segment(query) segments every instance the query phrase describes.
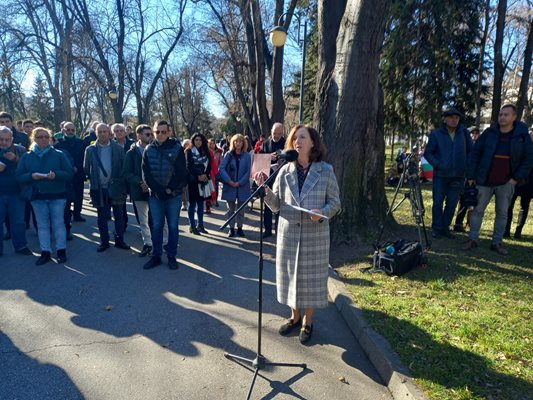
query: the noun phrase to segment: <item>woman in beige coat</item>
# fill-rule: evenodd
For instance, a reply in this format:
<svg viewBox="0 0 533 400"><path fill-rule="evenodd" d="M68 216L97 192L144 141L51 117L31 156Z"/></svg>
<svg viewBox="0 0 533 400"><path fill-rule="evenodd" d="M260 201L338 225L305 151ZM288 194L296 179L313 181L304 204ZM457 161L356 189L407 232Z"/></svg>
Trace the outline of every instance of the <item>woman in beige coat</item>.
<svg viewBox="0 0 533 400"><path fill-rule="evenodd" d="M285 149L295 149L298 153L298 159L283 166L280 170L271 191L267 187L265 201L272 211L280 213L277 235L276 266L277 296L279 302L288 305L291 309L291 317L278 331L284 336L300 326L300 342L305 343L311 338L313 327L313 315L316 308L326 307L328 303L327 290L330 239L329 228L329 221L340 209L339 189L332 166L323 161L325 154L325 148L316 129L303 125L298 125L291 130L286 142ZM266 176L260 172L255 178L261 184ZM313 211L313 213L297 210L294 206Z"/></svg>

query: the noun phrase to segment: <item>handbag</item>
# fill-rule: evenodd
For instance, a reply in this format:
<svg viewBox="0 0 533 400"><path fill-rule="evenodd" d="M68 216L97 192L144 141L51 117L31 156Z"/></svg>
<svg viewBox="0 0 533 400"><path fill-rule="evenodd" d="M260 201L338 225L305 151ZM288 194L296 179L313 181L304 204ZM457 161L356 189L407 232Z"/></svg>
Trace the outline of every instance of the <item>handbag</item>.
<svg viewBox="0 0 533 400"><path fill-rule="evenodd" d="M22 201L29 202L30 202L35 199L37 192L37 191L32 184L29 184L22 187L20 192L19 197Z"/></svg>

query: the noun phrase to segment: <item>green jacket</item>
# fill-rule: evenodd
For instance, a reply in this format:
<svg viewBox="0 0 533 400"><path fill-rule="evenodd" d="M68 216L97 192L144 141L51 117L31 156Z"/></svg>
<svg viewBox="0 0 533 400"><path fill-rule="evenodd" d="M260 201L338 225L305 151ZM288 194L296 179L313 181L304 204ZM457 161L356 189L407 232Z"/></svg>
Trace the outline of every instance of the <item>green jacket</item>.
<svg viewBox="0 0 533 400"><path fill-rule="evenodd" d="M143 192L140 186L140 182L142 181L142 155L137 147L136 143L133 143L125 156L123 171L123 175L128 187L130 196L132 201L147 201L149 196L149 192Z"/></svg>

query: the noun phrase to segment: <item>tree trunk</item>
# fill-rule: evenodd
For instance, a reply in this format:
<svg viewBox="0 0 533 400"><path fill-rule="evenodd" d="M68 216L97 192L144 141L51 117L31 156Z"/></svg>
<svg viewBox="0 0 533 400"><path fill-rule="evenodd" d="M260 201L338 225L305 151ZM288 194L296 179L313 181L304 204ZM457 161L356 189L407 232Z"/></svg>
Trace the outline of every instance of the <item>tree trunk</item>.
<svg viewBox="0 0 533 400"><path fill-rule="evenodd" d="M521 119L523 114L524 109L527 103L527 98L531 68L532 63L533 43L533 18L530 20L528 37L526 47L524 54L524 61L519 89L517 107L517 111L518 119Z"/></svg>
<svg viewBox="0 0 533 400"><path fill-rule="evenodd" d="M484 27L482 39L480 43L480 49L478 75L475 104L476 108L475 126L480 127L481 117L482 95L484 66L485 58L485 52L486 44L488 36L490 23L490 0L486 0L485 9L485 16Z"/></svg>
<svg viewBox="0 0 533 400"><path fill-rule="evenodd" d="M502 52L505 25L505 21L507 6L507 0L499 0L497 10L498 10L496 26L496 37L494 45L494 75L493 94L492 105L491 122L497 121L500 108L501 108L501 96L503 80L505 71L503 61L503 50Z"/></svg>
<svg viewBox="0 0 533 400"><path fill-rule="evenodd" d="M386 208L384 185L384 161L383 98L379 83L379 59L384 37L386 18L390 0L348 0L345 7L339 2L333 5L331 1L321 0L319 4L319 62L320 66L318 96L319 103L316 118L317 124L329 150L328 160L333 164L339 183L343 211L332 223L332 243L337 244L354 242L362 232L370 232L383 221ZM336 36L336 52L333 46Z"/></svg>

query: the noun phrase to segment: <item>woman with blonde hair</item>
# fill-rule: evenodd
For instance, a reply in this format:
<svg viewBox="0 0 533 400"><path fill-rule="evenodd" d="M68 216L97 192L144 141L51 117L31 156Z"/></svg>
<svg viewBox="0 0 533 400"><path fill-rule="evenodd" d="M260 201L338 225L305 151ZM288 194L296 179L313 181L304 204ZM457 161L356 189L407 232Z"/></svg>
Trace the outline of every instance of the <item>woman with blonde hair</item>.
<svg viewBox="0 0 533 400"><path fill-rule="evenodd" d="M242 205L242 203L248 199L251 193L250 185L251 161L251 157L248 151L248 143L242 134L235 134L230 141L230 149L226 154L219 168L218 178L223 183L222 200L226 200L228 205L227 217L233 215L236 209ZM244 207L230 225L228 236L233 238L236 234L241 237L246 237L243 230L244 214ZM237 224L237 230L235 233L235 224Z"/></svg>
<svg viewBox="0 0 533 400"><path fill-rule="evenodd" d="M72 166L64 152L55 149L51 146L52 134L50 130L39 127L32 131L32 143L29 151L22 156L17 167L17 180L31 188L30 200L37 221L38 235L41 251L41 255L35 265L42 265L51 260L51 231L54 233L58 264L66 262L66 229L64 223L64 211L67 195L67 182L71 180L74 172Z"/></svg>

